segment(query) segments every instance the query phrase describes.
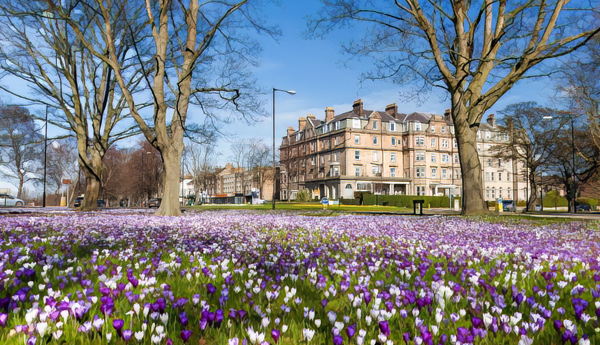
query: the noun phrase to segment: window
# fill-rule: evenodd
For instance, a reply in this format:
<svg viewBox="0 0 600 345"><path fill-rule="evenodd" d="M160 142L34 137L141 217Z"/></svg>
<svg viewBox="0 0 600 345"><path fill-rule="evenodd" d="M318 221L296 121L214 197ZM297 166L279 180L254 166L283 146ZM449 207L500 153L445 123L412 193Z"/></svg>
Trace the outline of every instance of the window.
<svg viewBox="0 0 600 345"><path fill-rule="evenodd" d="M311 142L310 145L310 151L313 152L315 151L315 142Z"/></svg>
<svg viewBox="0 0 600 345"><path fill-rule="evenodd" d="M455 139L453 139L453 148L457 148L457 140Z"/></svg>
<svg viewBox="0 0 600 345"><path fill-rule="evenodd" d="M449 155L447 154L442 154L441 161L443 163L449 163Z"/></svg>
<svg viewBox="0 0 600 345"><path fill-rule="evenodd" d="M391 144L392 146L396 146L396 139L397 138L393 137L391 139Z"/></svg>
<svg viewBox="0 0 600 345"><path fill-rule="evenodd" d="M416 167L415 170L415 177L420 178L424 178L425 176L425 167Z"/></svg>
<svg viewBox="0 0 600 345"><path fill-rule="evenodd" d="M510 173L507 173L506 179L508 180L506 181L510 181Z"/></svg>
<svg viewBox="0 0 600 345"><path fill-rule="evenodd" d="M496 190L494 186L491 191L491 198L493 199L497 198L495 196Z"/></svg>
<svg viewBox="0 0 600 345"><path fill-rule="evenodd" d="M335 122L334 127L335 125L335 130L339 130L341 126L341 122L339 121L337 122Z"/></svg>
<svg viewBox="0 0 600 345"><path fill-rule="evenodd" d="M461 178L460 174L460 170L458 169L457 168L454 172L454 174L455 178L459 179Z"/></svg>
<svg viewBox="0 0 600 345"><path fill-rule="evenodd" d="M361 127L360 123L360 119L352 119L353 123L352 121L353 126L351 127L355 128L359 128Z"/></svg>
<svg viewBox="0 0 600 345"><path fill-rule="evenodd" d="M356 145L359 145L360 143L360 135L355 135L355 137L354 141Z"/></svg>
<svg viewBox="0 0 600 345"><path fill-rule="evenodd" d="M447 169L442 169L442 176L441 174L442 179L444 179L448 178L447 173Z"/></svg>
<svg viewBox="0 0 600 345"><path fill-rule="evenodd" d="M477 140L481 139L481 133L479 130L477 133Z"/></svg>
<svg viewBox="0 0 600 345"><path fill-rule="evenodd" d="M425 143L424 137L415 137L415 146L424 146L424 141Z"/></svg>
<svg viewBox="0 0 600 345"><path fill-rule="evenodd" d="M437 155L438 154L432 153L430 157L431 164L432 163L436 163Z"/></svg>
<svg viewBox="0 0 600 345"><path fill-rule="evenodd" d="M373 152L372 159L373 157L373 161L377 162L378 160L378 152Z"/></svg>
<svg viewBox="0 0 600 345"><path fill-rule="evenodd" d="M504 133L503 136L504 140L507 141L509 140L509 135L508 133Z"/></svg>
<svg viewBox="0 0 600 345"><path fill-rule="evenodd" d="M490 189L488 186L486 189L486 199L490 199Z"/></svg>
<svg viewBox="0 0 600 345"><path fill-rule="evenodd" d="M416 186L416 194L420 196L424 196L425 194L425 186Z"/></svg>
<svg viewBox="0 0 600 345"><path fill-rule="evenodd" d="M334 141L334 145L336 145L337 146L339 142L338 137L335 137Z"/></svg>
<svg viewBox="0 0 600 345"><path fill-rule="evenodd" d="M502 165L502 160L500 157L498 160L498 167L501 167Z"/></svg>
<svg viewBox="0 0 600 345"><path fill-rule="evenodd" d="M369 183L357 183L357 190L370 191L371 189L371 184Z"/></svg>
<svg viewBox="0 0 600 345"><path fill-rule="evenodd" d="M507 190L507 198L511 198L511 189L510 186Z"/></svg>
<svg viewBox="0 0 600 345"><path fill-rule="evenodd" d="M431 178L436 178L437 176L437 168L431 168Z"/></svg>
<svg viewBox="0 0 600 345"><path fill-rule="evenodd" d="M488 181L490 180L489 173L490 172L486 172L485 175L485 180Z"/></svg>
<svg viewBox="0 0 600 345"><path fill-rule="evenodd" d="M372 143L373 141L373 145L377 145L378 141L378 137L377 136L373 136Z"/></svg>
<svg viewBox="0 0 600 345"><path fill-rule="evenodd" d="M375 165L373 165L372 168L372 172L373 176L377 176L379 173L379 166Z"/></svg>
<svg viewBox="0 0 600 345"><path fill-rule="evenodd" d="M355 151L355 160L360 160L360 151Z"/></svg>
<svg viewBox="0 0 600 345"><path fill-rule="evenodd" d="M396 177L396 168L390 168L390 177Z"/></svg>
<svg viewBox="0 0 600 345"><path fill-rule="evenodd" d="M347 184L345 187L345 189L352 189L352 185L351 184Z"/></svg>
<svg viewBox="0 0 600 345"><path fill-rule="evenodd" d="M390 161L392 162L396 162L396 155L395 153L391 153L390 156Z"/></svg>
<svg viewBox="0 0 600 345"><path fill-rule="evenodd" d="M378 124L377 120L373 120L372 125L372 129L375 130L377 129Z"/></svg>
<svg viewBox="0 0 600 345"><path fill-rule="evenodd" d="M441 129L441 133L444 133L445 135L446 131L446 126L442 126Z"/></svg>
<svg viewBox="0 0 600 345"><path fill-rule="evenodd" d="M430 141L431 141L430 145L431 147L435 147L436 140L435 138L431 138Z"/></svg>
<svg viewBox="0 0 600 345"><path fill-rule="evenodd" d="M435 126L431 126L431 130L430 128L431 133L435 133L436 131L436 127Z"/></svg>
<svg viewBox="0 0 600 345"><path fill-rule="evenodd" d="M456 152L454 155L453 153L453 162L456 164L460 163L459 162L459 156Z"/></svg>
<svg viewBox="0 0 600 345"><path fill-rule="evenodd" d="M491 181L495 181L495 173L493 172L491 172L490 176L491 174Z"/></svg>
<svg viewBox="0 0 600 345"><path fill-rule="evenodd" d="M390 131L395 131L396 129L396 127L395 122L390 122Z"/></svg>
<svg viewBox="0 0 600 345"><path fill-rule="evenodd" d="M490 139L491 135L490 131L487 131L486 129L485 134L485 139L488 140Z"/></svg>
<svg viewBox="0 0 600 345"><path fill-rule="evenodd" d="M423 152L417 152L415 155L415 161L420 162L424 162L425 160L425 153Z"/></svg>
<svg viewBox="0 0 600 345"><path fill-rule="evenodd" d="M498 175L498 181L502 181L502 173L499 172Z"/></svg>
<svg viewBox="0 0 600 345"><path fill-rule="evenodd" d="M316 157L312 156L314 157L311 157L311 165L315 165L316 163Z"/></svg>
<svg viewBox="0 0 600 345"><path fill-rule="evenodd" d="M503 188L501 187L499 187L499 192L498 194L499 198L503 198Z"/></svg>
<svg viewBox="0 0 600 345"><path fill-rule="evenodd" d="M492 167L492 160L490 157L488 160L488 167Z"/></svg>
<svg viewBox="0 0 600 345"><path fill-rule="evenodd" d="M360 176L361 174L361 168L357 166L356 168L355 166L355 176Z"/></svg>
<svg viewBox="0 0 600 345"><path fill-rule="evenodd" d="M442 142L442 148L448 148L448 141L447 139L443 139Z"/></svg>
<svg viewBox="0 0 600 345"><path fill-rule="evenodd" d="M414 122L414 130L417 131L421 131L421 124L420 122L416 122L415 124Z"/></svg>

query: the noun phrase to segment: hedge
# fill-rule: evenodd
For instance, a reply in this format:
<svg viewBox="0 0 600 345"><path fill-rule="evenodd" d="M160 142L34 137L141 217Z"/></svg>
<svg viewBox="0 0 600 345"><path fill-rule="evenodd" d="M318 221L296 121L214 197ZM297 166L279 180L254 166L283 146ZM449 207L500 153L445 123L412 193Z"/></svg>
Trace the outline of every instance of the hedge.
<svg viewBox="0 0 600 345"><path fill-rule="evenodd" d="M404 195L376 195L369 193L363 193L363 205L384 205L411 208L413 207L413 200L424 200L424 208L431 207L437 208L442 207L450 207L450 202L448 196L426 196ZM340 199L340 203L347 205L359 205L360 203L359 197L354 199ZM454 199L460 199L459 197Z"/></svg>

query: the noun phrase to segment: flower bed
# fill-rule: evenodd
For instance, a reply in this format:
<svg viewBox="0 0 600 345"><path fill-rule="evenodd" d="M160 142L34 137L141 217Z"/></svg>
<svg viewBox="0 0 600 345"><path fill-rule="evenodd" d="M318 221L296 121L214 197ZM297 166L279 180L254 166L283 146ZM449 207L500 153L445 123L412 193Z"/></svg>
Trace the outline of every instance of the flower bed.
<svg viewBox="0 0 600 345"><path fill-rule="evenodd" d="M593 343L600 341L597 315L600 315L598 258L600 243L597 233L575 223L537 228L531 225L492 224L456 218L377 217L361 216L318 217L230 212L209 212L175 218L134 215L79 214L49 217L0 217L0 344L80 344L129 343L160 344L181 343L204 344L517 344Z"/></svg>

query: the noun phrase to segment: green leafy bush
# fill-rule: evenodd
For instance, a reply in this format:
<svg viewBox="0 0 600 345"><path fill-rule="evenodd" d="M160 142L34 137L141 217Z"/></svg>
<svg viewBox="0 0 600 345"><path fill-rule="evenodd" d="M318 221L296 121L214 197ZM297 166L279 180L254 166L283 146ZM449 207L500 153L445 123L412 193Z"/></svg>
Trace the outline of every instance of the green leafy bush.
<svg viewBox="0 0 600 345"><path fill-rule="evenodd" d="M299 190L296 196L296 201L301 202L307 202L311 200L311 198L310 191L307 189L303 189Z"/></svg>

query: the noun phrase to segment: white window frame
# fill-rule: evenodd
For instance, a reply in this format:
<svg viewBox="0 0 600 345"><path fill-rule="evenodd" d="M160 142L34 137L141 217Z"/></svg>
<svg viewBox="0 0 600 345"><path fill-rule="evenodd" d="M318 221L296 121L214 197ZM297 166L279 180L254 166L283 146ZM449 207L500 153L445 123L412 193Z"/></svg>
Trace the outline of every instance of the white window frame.
<svg viewBox="0 0 600 345"><path fill-rule="evenodd" d="M354 142L356 145L360 145L360 135L356 134L358 135L355 135Z"/></svg>
<svg viewBox="0 0 600 345"><path fill-rule="evenodd" d="M360 151L356 150L355 151L354 155L355 159L356 160L360 160Z"/></svg>
<svg viewBox="0 0 600 345"><path fill-rule="evenodd" d="M395 153L391 153L390 156L390 161L392 162L396 162L396 155Z"/></svg>
<svg viewBox="0 0 600 345"><path fill-rule="evenodd" d="M430 177L433 178L437 178L437 169L436 167L432 167L431 170L431 172Z"/></svg>

